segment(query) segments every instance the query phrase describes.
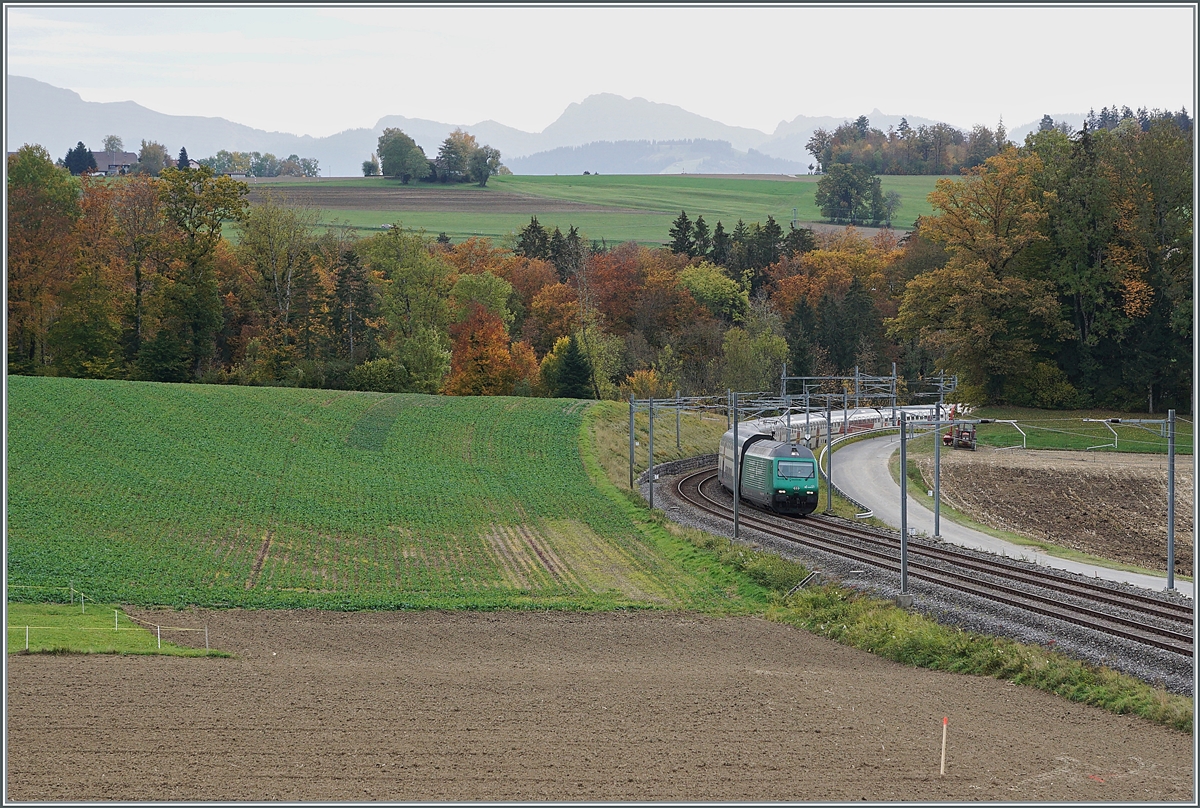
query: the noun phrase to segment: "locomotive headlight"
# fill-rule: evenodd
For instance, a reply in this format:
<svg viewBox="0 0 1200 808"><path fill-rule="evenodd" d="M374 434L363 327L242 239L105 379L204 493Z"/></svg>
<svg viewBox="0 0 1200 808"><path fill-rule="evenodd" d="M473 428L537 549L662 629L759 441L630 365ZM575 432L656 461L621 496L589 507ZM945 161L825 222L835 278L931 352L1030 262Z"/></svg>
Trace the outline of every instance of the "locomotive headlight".
<svg viewBox="0 0 1200 808"><path fill-rule="evenodd" d="M780 489L776 491L780 494L785 494L786 492L787 491L783 489Z"/></svg>

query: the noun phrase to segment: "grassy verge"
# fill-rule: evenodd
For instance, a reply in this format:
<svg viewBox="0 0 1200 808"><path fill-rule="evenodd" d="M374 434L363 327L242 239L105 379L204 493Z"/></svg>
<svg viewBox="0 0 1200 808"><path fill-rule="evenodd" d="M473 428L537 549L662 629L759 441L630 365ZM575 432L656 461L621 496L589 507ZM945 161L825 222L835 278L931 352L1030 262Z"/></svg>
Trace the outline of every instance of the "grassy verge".
<svg viewBox="0 0 1200 808"><path fill-rule="evenodd" d="M769 553L764 553L702 531L683 528L669 521L661 511L650 511L638 493L630 490L628 483L628 408L615 402L600 402L588 408L580 435L580 451L585 469L600 492L611 500L615 509L631 520L649 543L672 563L696 577L708 580L724 597L720 599L693 599L688 607L716 614L761 614L770 601L772 591L787 591L808 574L804 567ZM669 450L660 455L656 444L655 463L707 453L717 440L708 441L708 434L716 425L693 415L686 443L681 429L680 447L676 449L672 434ZM635 458L635 475L645 471L645 455ZM656 416L655 429L657 439L662 422ZM725 430L722 420L717 437Z"/></svg>
<svg viewBox="0 0 1200 808"><path fill-rule="evenodd" d="M1119 714L1133 714L1189 734L1193 728L1194 699L1173 694L1116 671L1084 663L1048 649L944 626L925 616L897 608L892 602L869 597L834 583L787 594L807 571L800 565L708 533L675 525L658 512L649 512L641 498L628 488L628 413L621 405L602 401L587 412L581 444L585 465L594 482L620 507L627 510L668 554L725 566L752 579L753 586L744 586L728 612L757 614L908 665L971 675L984 675L1035 688ZM724 427L712 437L717 425L697 421L689 438L681 429L681 445L701 447L694 455L710 452ZM843 502L852 517L854 507Z"/></svg>
<svg viewBox="0 0 1200 808"><path fill-rule="evenodd" d="M907 665L965 674L988 676L1032 687L1119 714L1134 714L1189 734L1193 726L1194 698L1172 694L1115 671L1081 662L1044 648L943 626L925 617L895 607L890 601L880 601L833 584L799 592L768 611L767 617Z"/></svg>
<svg viewBox="0 0 1200 808"><path fill-rule="evenodd" d="M91 654L156 654L176 656L231 656L221 651L181 646L166 640L159 643L158 633L144 625L134 623L118 606L109 604L88 604L85 612L72 605L45 603L10 603L8 607L6 646L8 653ZM178 630L164 625L163 633L179 635Z"/></svg>

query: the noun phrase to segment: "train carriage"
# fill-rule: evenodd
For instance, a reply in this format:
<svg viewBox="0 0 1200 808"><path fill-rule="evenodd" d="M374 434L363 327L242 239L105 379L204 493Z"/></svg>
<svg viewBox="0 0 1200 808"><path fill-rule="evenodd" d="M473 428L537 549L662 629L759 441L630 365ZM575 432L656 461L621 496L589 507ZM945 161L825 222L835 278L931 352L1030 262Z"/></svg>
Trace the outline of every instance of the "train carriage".
<svg viewBox="0 0 1200 808"><path fill-rule="evenodd" d="M816 509L819 490L819 480L815 456L804 444L775 441L772 435L739 425L739 438L742 462L740 477L741 498L778 513L790 515L808 515ZM719 446L718 477L721 484L732 493L734 489L734 432L731 428L722 438Z"/></svg>

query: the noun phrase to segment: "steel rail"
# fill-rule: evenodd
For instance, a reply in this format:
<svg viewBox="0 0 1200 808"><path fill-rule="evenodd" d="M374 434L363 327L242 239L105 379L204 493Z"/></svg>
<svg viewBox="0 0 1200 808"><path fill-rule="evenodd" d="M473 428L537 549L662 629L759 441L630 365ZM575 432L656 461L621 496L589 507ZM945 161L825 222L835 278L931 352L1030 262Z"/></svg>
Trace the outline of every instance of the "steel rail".
<svg viewBox="0 0 1200 808"><path fill-rule="evenodd" d="M1060 597L1029 593L1000 584L978 581L954 570L943 570L921 562L909 560L908 569L911 576L993 601L1190 657L1193 652L1193 639L1190 635L1078 606L1062 606ZM877 534L845 530L840 531L844 537L863 541L880 549L848 545L835 535L817 535L828 523L823 520L823 528L783 532L780 525L750 516L743 516L741 520L759 531L779 538L896 572L900 569L893 545ZM711 467L678 478L675 488L680 498L691 505L720 518L730 520L730 509L703 492L703 486L715 478ZM1090 600L1095 587L1082 587L1076 595ZM699 501L685 490L690 483L704 502Z"/></svg>
<svg viewBox="0 0 1200 808"><path fill-rule="evenodd" d="M932 560L948 562L987 574L1056 591L1164 620L1189 625L1193 624L1193 606L1129 592L1125 593L1063 578L1049 571L1034 571L1007 560L987 561L953 548L944 546L932 547L910 544L910 554L923 556ZM870 528L841 525L825 517L815 514L808 518L821 524L822 531L885 547L894 547L895 538ZM779 515L776 518L792 523L800 533L814 529L800 519Z"/></svg>

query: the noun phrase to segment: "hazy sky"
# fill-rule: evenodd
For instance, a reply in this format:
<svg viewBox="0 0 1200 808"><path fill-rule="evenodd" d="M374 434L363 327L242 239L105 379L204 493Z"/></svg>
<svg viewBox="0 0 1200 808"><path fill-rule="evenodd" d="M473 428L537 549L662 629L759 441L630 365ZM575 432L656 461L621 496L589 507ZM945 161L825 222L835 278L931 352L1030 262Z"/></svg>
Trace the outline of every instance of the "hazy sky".
<svg viewBox="0 0 1200 808"><path fill-rule="evenodd" d="M531 132L542 131L571 103L601 91L672 104L728 124L772 132L778 123L803 114L852 117L874 110L933 118L964 127L1003 120L1011 128L1049 114L1080 112L1112 104L1194 111L1195 17L1193 6L1073 6L679 7L281 7L53 7L7 4L5 24L7 71L77 91L86 101L135 101L158 112L222 117L258 128L321 136L354 127L371 127L383 115L396 114L467 125L490 119Z"/></svg>

